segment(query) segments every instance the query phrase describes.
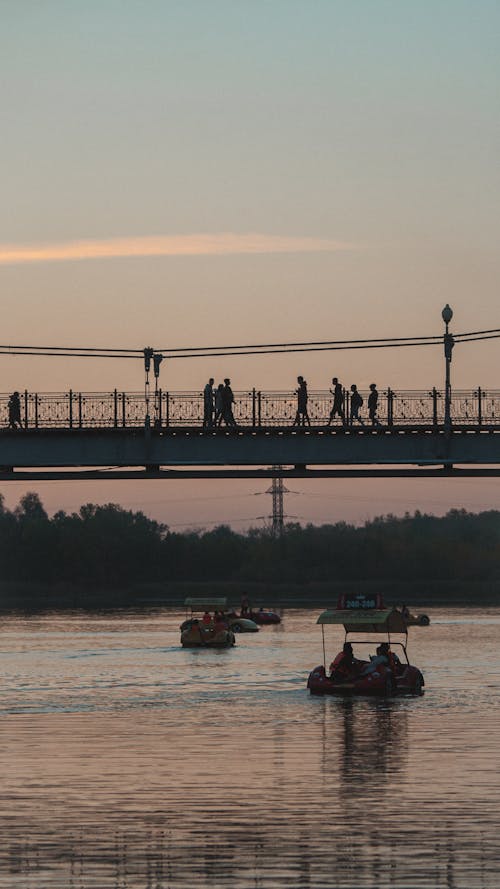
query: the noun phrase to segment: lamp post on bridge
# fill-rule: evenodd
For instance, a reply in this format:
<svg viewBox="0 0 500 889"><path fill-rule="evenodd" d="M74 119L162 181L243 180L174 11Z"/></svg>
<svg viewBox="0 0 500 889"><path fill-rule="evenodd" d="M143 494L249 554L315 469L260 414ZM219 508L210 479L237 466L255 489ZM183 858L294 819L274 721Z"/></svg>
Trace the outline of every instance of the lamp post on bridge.
<svg viewBox="0 0 500 889"><path fill-rule="evenodd" d="M145 380L145 429L150 429L151 421L149 410L150 400L150 390L149 375L151 367L151 361L154 356L154 351L152 347L147 347L143 349L144 358Z"/></svg>
<svg viewBox="0 0 500 889"><path fill-rule="evenodd" d="M445 361L445 407L444 424L446 429L451 429L451 394L450 367L452 359L452 352L454 344L454 339L451 333L449 333L449 324L453 316L453 312L448 303L442 310L442 318L445 324L445 332L443 337Z"/></svg>

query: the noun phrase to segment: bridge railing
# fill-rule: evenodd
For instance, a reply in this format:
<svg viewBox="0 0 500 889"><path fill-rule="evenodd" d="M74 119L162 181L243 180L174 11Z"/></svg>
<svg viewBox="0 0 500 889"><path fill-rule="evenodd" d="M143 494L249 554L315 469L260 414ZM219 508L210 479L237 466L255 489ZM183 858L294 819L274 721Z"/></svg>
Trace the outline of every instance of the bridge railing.
<svg viewBox="0 0 500 889"><path fill-rule="evenodd" d="M34 393L26 391L21 393L21 422L24 428L44 429L55 428L73 429L86 428L142 428L145 422L146 408L144 393L118 391L93 393L69 391L57 393ZM382 426L438 426L443 424L445 412L444 390L433 389L427 390L379 390L377 417ZM238 426L253 428L288 428L293 425L297 408L297 398L295 392L275 391L252 390L235 392L234 416ZM203 423L203 392L181 391L175 392L159 390L157 397L151 396L149 407L151 425L163 428L200 427ZM450 412L453 425L500 425L500 391L478 388L453 391ZM328 421L332 404L332 395L327 391L309 390L308 413L312 427L324 427ZM9 426L8 393L0 394L0 428ZM360 390L364 401L358 415L368 425L368 392ZM349 392L345 392L345 414L349 417ZM336 426L342 425L338 417L332 422Z"/></svg>

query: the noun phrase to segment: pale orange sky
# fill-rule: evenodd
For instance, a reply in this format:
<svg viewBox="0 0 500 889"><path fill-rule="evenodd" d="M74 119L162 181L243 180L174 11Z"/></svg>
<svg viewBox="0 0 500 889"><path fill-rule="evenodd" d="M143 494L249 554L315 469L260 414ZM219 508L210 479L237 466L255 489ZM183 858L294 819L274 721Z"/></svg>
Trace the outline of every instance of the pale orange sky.
<svg viewBox="0 0 500 889"><path fill-rule="evenodd" d="M447 302L454 308L453 331L498 327L499 199L498 5L451 0L413 4L392 0L346 4L337 0L275 0L270 4L221 1L147 4L110 2L22 4L9 0L3 4L0 61L3 131L0 160L3 176L0 258L3 343L144 348L436 334L442 331L441 309ZM441 386L444 374L442 349L437 348L163 362L162 388L200 390L207 378L231 376L234 389L293 389L299 372L313 389L326 389L333 375L364 388L371 382L396 389ZM202 519L246 519L266 512L251 484L206 482L178 484L37 485L51 510L95 499L118 499L174 524ZM436 492L429 483L321 482L318 496L289 498L288 512L315 521L346 517L359 521L380 511L491 505L495 482L441 484ZM141 362L0 357L1 390L142 390ZM451 381L458 388L499 388L496 341L456 346ZM22 489L15 485L3 488L12 503Z"/></svg>

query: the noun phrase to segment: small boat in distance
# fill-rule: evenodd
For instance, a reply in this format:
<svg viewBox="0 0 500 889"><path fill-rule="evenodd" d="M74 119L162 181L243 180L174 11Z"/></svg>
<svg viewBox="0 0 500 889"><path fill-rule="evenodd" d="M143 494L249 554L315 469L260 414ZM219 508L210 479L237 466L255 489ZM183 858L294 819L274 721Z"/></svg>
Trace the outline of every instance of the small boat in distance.
<svg viewBox="0 0 500 889"><path fill-rule="evenodd" d="M259 625L279 624L281 621L281 617L276 612L270 611L261 608L257 611L250 609L246 616Z"/></svg>
<svg viewBox="0 0 500 889"><path fill-rule="evenodd" d="M429 626L430 622L430 619L428 615L423 613L421 614L412 614L406 605L401 606L401 613L405 621L407 626Z"/></svg>
<svg viewBox="0 0 500 889"><path fill-rule="evenodd" d="M407 625L400 611L393 608L385 608L381 596L370 598L362 596L349 597L340 596L336 609L326 610L318 618L317 622L322 628L323 650L323 664L313 669L309 675L307 685L312 695L326 695L350 696L365 695L374 696L423 695L424 679L420 670L409 663L407 652ZM332 662L327 674L326 661L324 626L329 624L344 626L345 636L343 650ZM353 646L373 645L378 642L376 653L367 659L354 657ZM401 659L390 648L397 645ZM394 635L403 637L403 641L394 639Z"/></svg>
<svg viewBox="0 0 500 889"><path fill-rule="evenodd" d="M245 593L242 597L240 607L240 614L241 618L247 618L253 620L257 625L279 624L281 621L281 617L275 612L265 609L261 606L258 610L252 608L249 602L248 596Z"/></svg>
<svg viewBox="0 0 500 889"><path fill-rule="evenodd" d="M181 643L183 647L210 648L228 648L235 645L235 636L223 612L227 599L205 599L187 598L184 603L190 614L180 626L181 634ZM194 616L200 612L200 617Z"/></svg>

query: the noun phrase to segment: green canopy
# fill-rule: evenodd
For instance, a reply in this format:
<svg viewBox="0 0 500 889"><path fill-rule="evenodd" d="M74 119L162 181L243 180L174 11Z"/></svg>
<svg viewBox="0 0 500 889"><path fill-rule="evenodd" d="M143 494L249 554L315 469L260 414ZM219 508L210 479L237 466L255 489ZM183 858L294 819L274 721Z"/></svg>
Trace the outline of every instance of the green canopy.
<svg viewBox="0 0 500 889"><path fill-rule="evenodd" d="M326 624L343 625L346 632L380 633L382 632L407 633L407 625L401 613L394 609L370 609L357 611L353 609L331 609L323 612L317 619L317 624Z"/></svg>

